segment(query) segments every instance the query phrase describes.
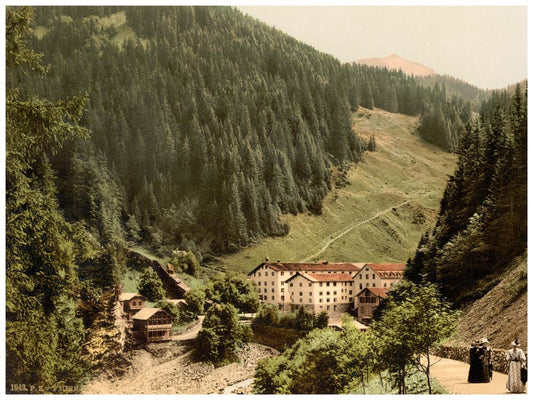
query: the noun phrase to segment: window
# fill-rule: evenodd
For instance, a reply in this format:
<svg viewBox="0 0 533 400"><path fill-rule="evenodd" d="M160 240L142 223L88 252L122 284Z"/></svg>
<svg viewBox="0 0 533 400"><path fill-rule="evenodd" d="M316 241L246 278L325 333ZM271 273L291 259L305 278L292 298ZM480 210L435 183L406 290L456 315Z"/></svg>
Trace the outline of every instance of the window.
<svg viewBox="0 0 533 400"><path fill-rule="evenodd" d="M132 303L133 306L136 306L136 302L134 300Z"/></svg>
<svg viewBox="0 0 533 400"><path fill-rule="evenodd" d="M299 287L303 287L303 283L301 281L299 284Z"/></svg>
<svg viewBox="0 0 533 400"><path fill-rule="evenodd" d="M282 276L284 276L284 272L282 270L281 275Z"/></svg>
<svg viewBox="0 0 533 400"><path fill-rule="evenodd" d="M359 284L359 289L361 290L363 287L362 283Z"/></svg>
<svg viewBox="0 0 533 400"><path fill-rule="evenodd" d="M265 287L264 292L265 293L267 293L267 289Z"/></svg>
<svg viewBox="0 0 533 400"><path fill-rule="evenodd" d="M312 303L312 299L309 299L309 303Z"/></svg>
<svg viewBox="0 0 533 400"><path fill-rule="evenodd" d="M366 279L369 279L369 274L366 274Z"/></svg>
<svg viewBox="0 0 533 400"><path fill-rule="evenodd" d="M312 285L312 283L309 283L308 286L311 287Z"/></svg>
<svg viewBox="0 0 533 400"><path fill-rule="evenodd" d="M336 281L335 283L334 281L333 286L335 286L336 288L337 284Z"/></svg>
<svg viewBox="0 0 533 400"><path fill-rule="evenodd" d="M376 298L374 297L371 298L371 303L376 303Z"/></svg>
<svg viewBox="0 0 533 400"><path fill-rule="evenodd" d="M258 276L260 277L261 276L261 272L258 272Z"/></svg>
<svg viewBox="0 0 533 400"><path fill-rule="evenodd" d="M332 293L335 295L337 295L337 292L335 291Z"/></svg>
<svg viewBox="0 0 533 400"><path fill-rule="evenodd" d="M349 299L349 302L353 302L353 298L351 296Z"/></svg>
<svg viewBox="0 0 533 400"><path fill-rule="evenodd" d="M366 286L367 287L369 287L369 283L367 281Z"/></svg>
<svg viewBox="0 0 533 400"><path fill-rule="evenodd" d="M267 282L265 280L264 285L265 286L267 286Z"/></svg>
<svg viewBox="0 0 533 400"><path fill-rule="evenodd" d="M320 309L323 309L323 306L320 306Z"/></svg>
<svg viewBox="0 0 533 400"><path fill-rule="evenodd" d="M303 296L303 292L299 292L299 296Z"/></svg>
<svg viewBox="0 0 533 400"><path fill-rule="evenodd" d="M372 274L372 279L375 279L375 274Z"/></svg>
<svg viewBox="0 0 533 400"><path fill-rule="evenodd" d="M293 283L291 281L290 286L291 287L293 287Z"/></svg>
<svg viewBox="0 0 533 400"><path fill-rule="evenodd" d="M303 303L303 299L300 298L300 303Z"/></svg>
<svg viewBox="0 0 533 400"><path fill-rule="evenodd" d="M328 292L326 292L327 295L331 295L330 294L329 290Z"/></svg>
<svg viewBox="0 0 533 400"><path fill-rule="evenodd" d="M285 296L283 294L281 297L282 302L283 301L285 300Z"/></svg>
<svg viewBox="0 0 533 400"><path fill-rule="evenodd" d="M327 282L326 285L328 288L330 286L330 282Z"/></svg>
<svg viewBox="0 0 533 400"><path fill-rule="evenodd" d="M352 290L349 290L349 295L352 295Z"/></svg>
<svg viewBox="0 0 533 400"><path fill-rule="evenodd" d="M322 287L323 285L322 281L321 283L320 281L319 286Z"/></svg>
<svg viewBox="0 0 533 400"><path fill-rule="evenodd" d="M261 286L261 282L259 280L258 285L259 286Z"/></svg>
<svg viewBox="0 0 533 400"><path fill-rule="evenodd" d="M326 302L330 302L330 298L328 298L327 297ZM329 309L329 308L328 307L328 309Z"/></svg>
<svg viewBox="0 0 533 400"><path fill-rule="evenodd" d="M275 296L272 296L272 300L275 300Z"/></svg>
<svg viewBox="0 0 533 400"><path fill-rule="evenodd" d="M328 304L327 309L328 310L330 310L330 306Z"/></svg>
<svg viewBox="0 0 533 400"><path fill-rule="evenodd" d="M273 287L272 289L272 293L275 293L275 289Z"/></svg>
<svg viewBox="0 0 533 400"><path fill-rule="evenodd" d="M271 282L273 286L275 283L274 281Z"/></svg>
<svg viewBox="0 0 533 400"><path fill-rule="evenodd" d="M309 292L309 296L312 296L312 292Z"/></svg>
<svg viewBox="0 0 533 400"><path fill-rule="evenodd" d="M364 297L360 297L359 299L359 303L361 304L365 303L365 298Z"/></svg>
<svg viewBox="0 0 533 400"><path fill-rule="evenodd" d="M319 295L322 296L323 294L323 292L319 292Z"/></svg>
<svg viewBox="0 0 533 400"><path fill-rule="evenodd" d="M376 283L374 283L373 282L372 287L376 287Z"/></svg>
<svg viewBox="0 0 533 400"><path fill-rule="evenodd" d="M283 281L281 281L281 286L283 286L285 282Z"/></svg>
<svg viewBox="0 0 533 400"><path fill-rule="evenodd" d="M362 279L362 275L360 273L359 278Z"/></svg>
<svg viewBox="0 0 533 400"><path fill-rule="evenodd" d="M284 288L281 288L281 292L283 293L284 292Z"/></svg>
<svg viewBox="0 0 533 400"><path fill-rule="evenodd" d="M323 301L322 297L321 299L320 297L319 302L322 303ZM321 306L321 308L322 308L322 307Z"/></svg>
<svg viewBox="0 0 533 400"><path fill-rule="evenodd" d="M384 283L384 287L387 287L387 283Z"/></svg>

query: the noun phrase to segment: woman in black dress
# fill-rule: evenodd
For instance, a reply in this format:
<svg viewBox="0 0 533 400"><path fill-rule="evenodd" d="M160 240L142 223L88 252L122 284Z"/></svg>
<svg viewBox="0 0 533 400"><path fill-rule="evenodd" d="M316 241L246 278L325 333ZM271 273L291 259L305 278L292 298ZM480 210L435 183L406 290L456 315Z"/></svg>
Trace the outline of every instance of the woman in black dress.
<svg viewBox="0 0 533 400"><path fill-rule="evenodd" d="M482 382L483 372L483 368L481 356L481 348L479 347L477 342L473 342L469 352L469 359L470 365L468 379L468 383L478 383Z"/></svg>

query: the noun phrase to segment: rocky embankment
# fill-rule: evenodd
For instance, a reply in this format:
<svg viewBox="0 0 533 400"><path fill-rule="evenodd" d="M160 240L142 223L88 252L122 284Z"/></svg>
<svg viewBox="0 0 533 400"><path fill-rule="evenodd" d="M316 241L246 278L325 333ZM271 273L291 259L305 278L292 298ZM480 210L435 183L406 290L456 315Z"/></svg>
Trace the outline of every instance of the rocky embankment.
<svg viewBox="0 0 533 400"><path fill-rule="evenodd" d="M84 389L83 394L206 394L229 393L251 393L252 387L251 382L258 361L266 357L273 356L279 354L276 350L266 346L254 343L246 344L239 354L239 362L230 364L219 368L214 368L212 364L194 362L190 347L182 345L178 342L168 342L157 344L152 344L143 349L134 350L129 353L130 365L122 376L102 375L89 383Z"/></svg>

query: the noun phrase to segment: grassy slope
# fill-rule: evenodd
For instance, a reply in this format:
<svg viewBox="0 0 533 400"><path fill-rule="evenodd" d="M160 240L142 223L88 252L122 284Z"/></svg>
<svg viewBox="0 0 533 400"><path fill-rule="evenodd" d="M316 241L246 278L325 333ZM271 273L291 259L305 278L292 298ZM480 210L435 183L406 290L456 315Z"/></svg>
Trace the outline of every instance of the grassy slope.
<svg viewBox="0 0 533 400"><path fill-rule="evenodd" d="M513 261L507 270L500 276L501 281L483 297L474 302L464 313L459 320L457 333L450 343L460 345L469 346L472 340L484 337L488 337L493 348L508 348L517 335L525 351L527 348L527 253Z"/></svg>
<svg viewBox="0 0 533 400"><path fill-rule="evenodd" d="M421 235L429 228L433 227L447 178L453 171L456 159L454 155L445 153L433 146L422 142L412 134L418 123L417 118L382 111L361 109L353 115L354 128L366 141L374 132L378 151L365 153L364 161L351 168L348 174L350 185L340 189L335 189L325 198L322 216L307 215L283 216L290 226L290 234L281 238L269 238L251 246L238 253L220 258L220 265L223 269L244 272L248 272L269 256L271 260L292 261L310 261L319 260L359 262L405 262L407 258L413 255Z"/></svg>

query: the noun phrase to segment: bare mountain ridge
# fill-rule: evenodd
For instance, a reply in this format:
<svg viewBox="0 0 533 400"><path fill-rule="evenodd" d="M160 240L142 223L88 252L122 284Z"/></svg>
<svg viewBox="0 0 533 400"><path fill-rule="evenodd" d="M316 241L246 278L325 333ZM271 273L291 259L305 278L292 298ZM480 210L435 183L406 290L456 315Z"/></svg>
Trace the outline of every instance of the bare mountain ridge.
<svg viewBox="0 0 533 400"><path fill-rule="evenodd" d="M363 64L371 66L382 67L394 70L395 69L399 69L408 75L421 76L427 76L435 74L434 70L423 65L422 64L407 60L395 54L392 54L388 56L383 58L374 57L376 58L360 59L355 61L355 63Z"/></svg>

